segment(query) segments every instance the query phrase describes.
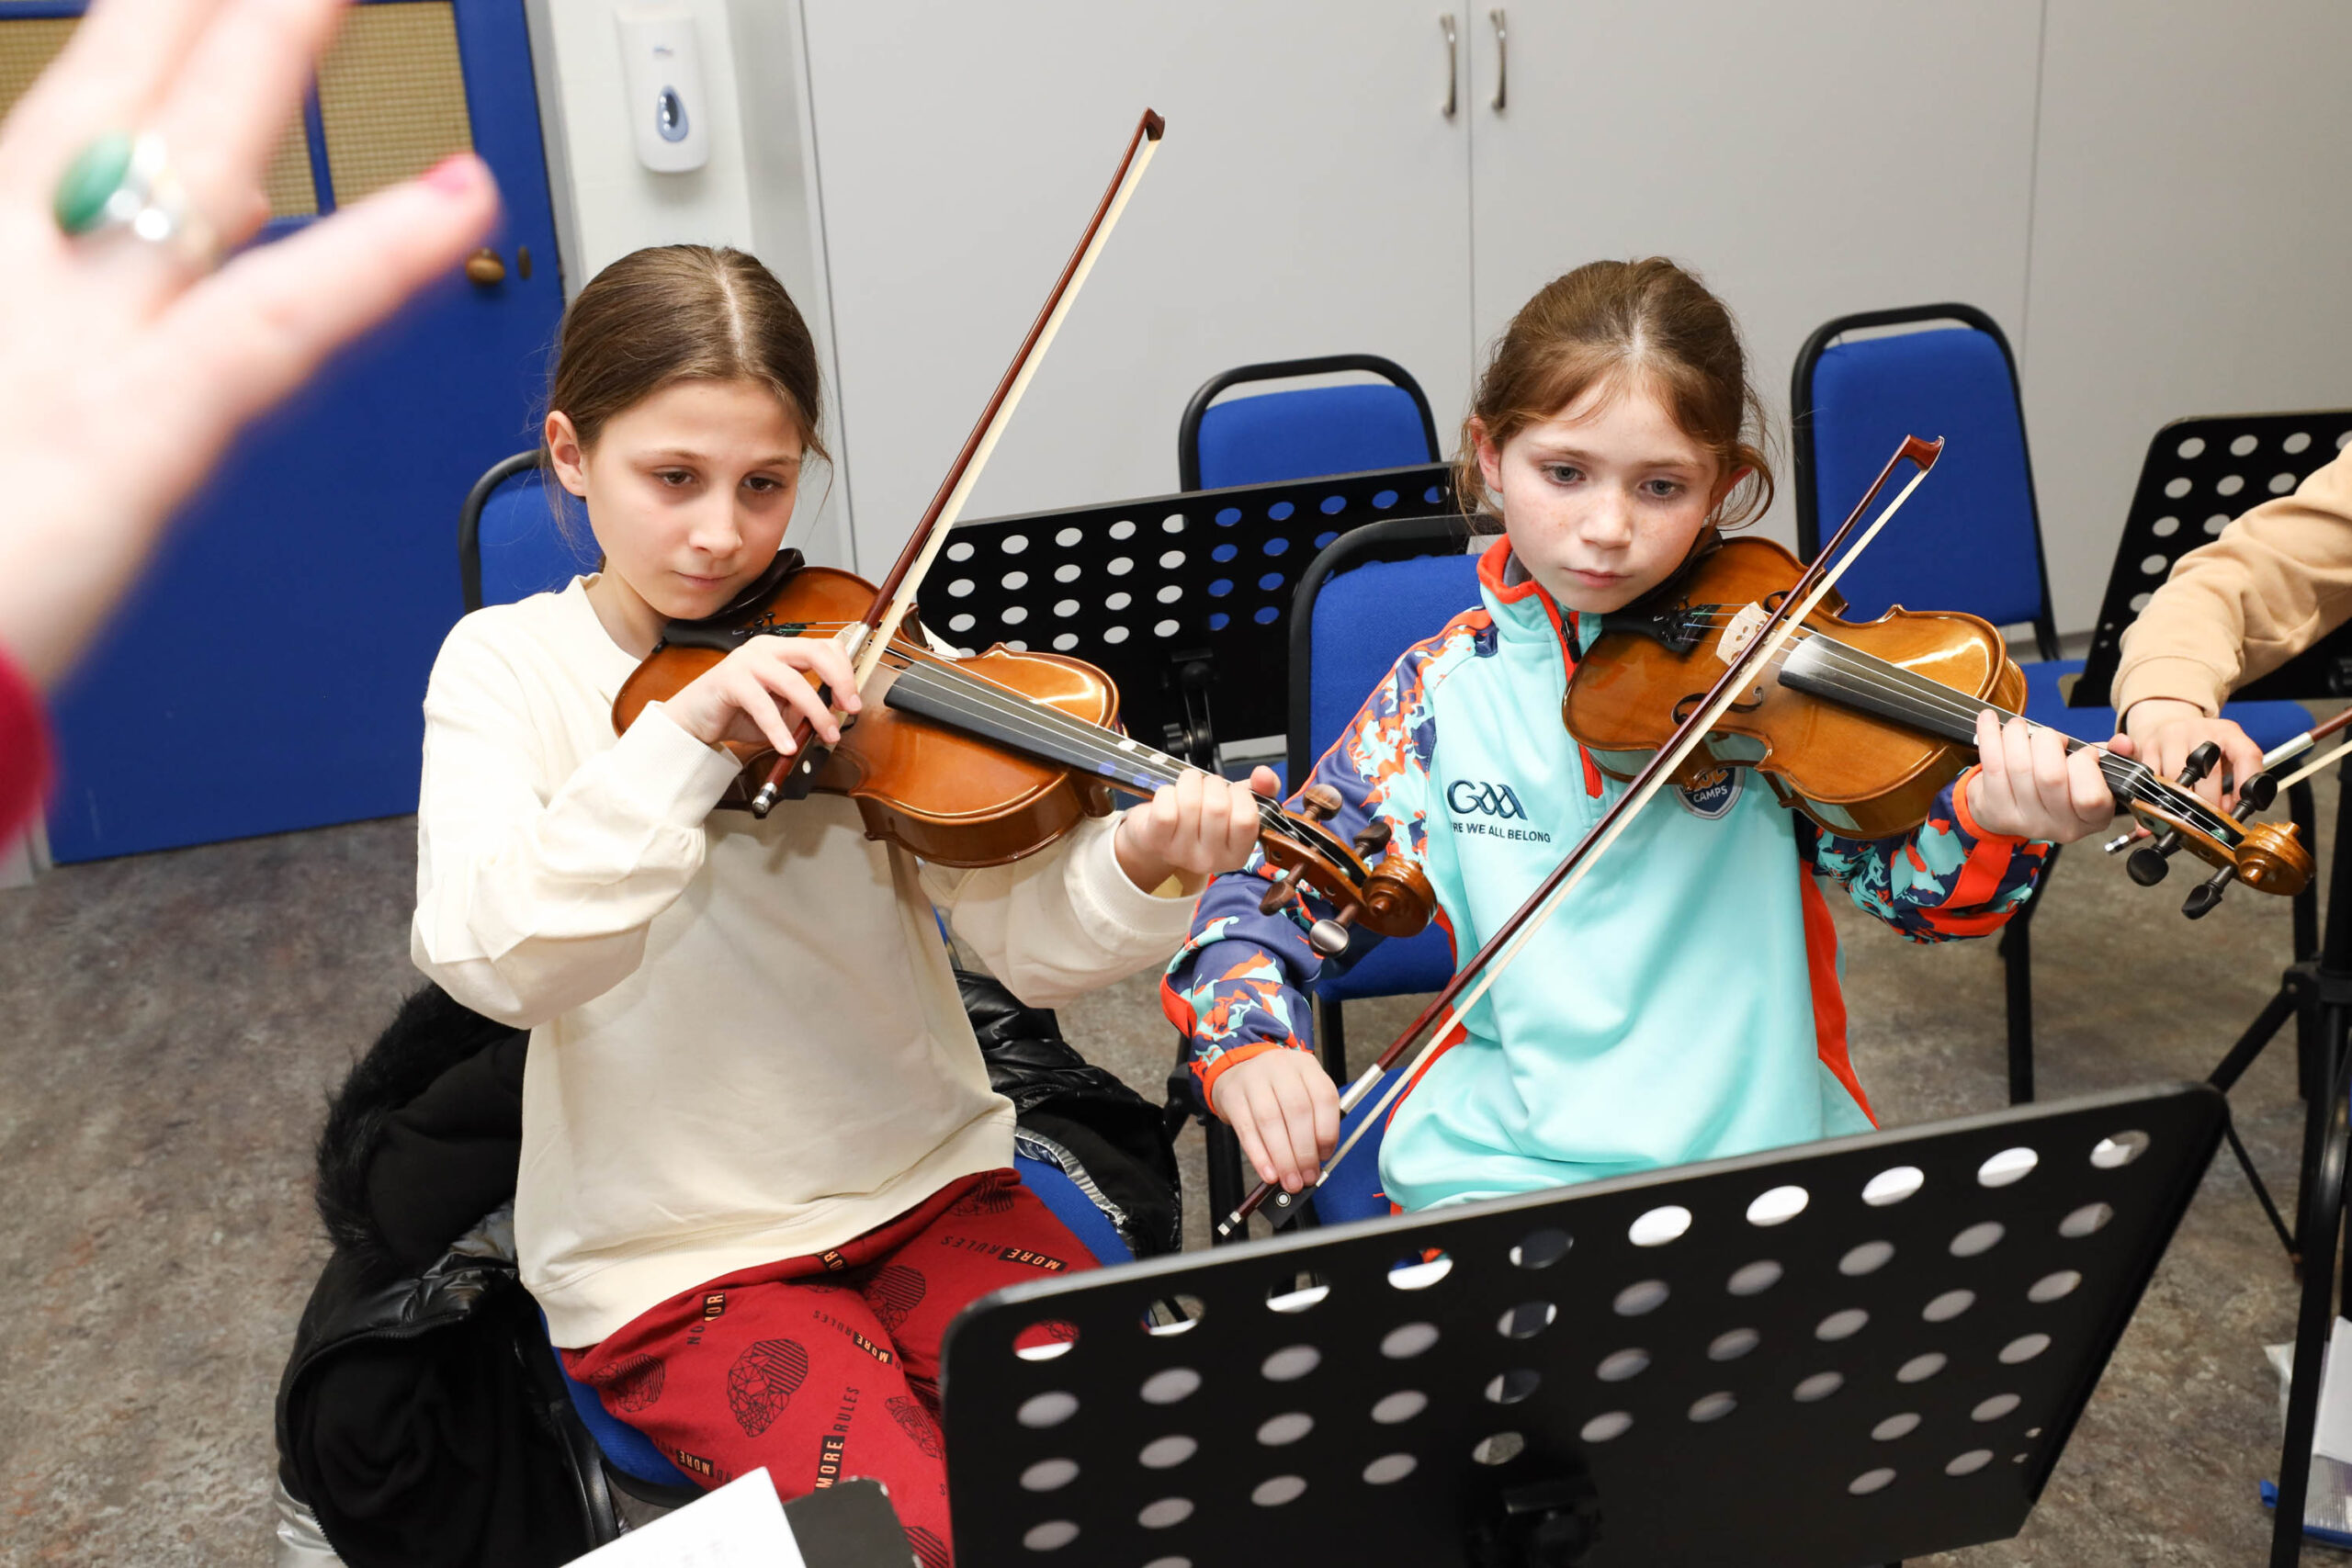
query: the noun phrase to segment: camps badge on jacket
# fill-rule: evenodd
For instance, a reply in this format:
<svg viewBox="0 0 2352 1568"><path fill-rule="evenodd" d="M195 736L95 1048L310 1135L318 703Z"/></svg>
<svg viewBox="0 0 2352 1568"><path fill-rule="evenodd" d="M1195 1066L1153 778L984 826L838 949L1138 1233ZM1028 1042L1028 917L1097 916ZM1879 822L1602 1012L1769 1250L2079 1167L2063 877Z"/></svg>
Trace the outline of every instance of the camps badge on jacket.
<svg viewBox="0 0 2352 1568"><path fill-rule="evenodd" d="M1679 803L1693 815L1705 819L1719 819L1729 812L1740 797L1745 775L1740 769L1725 768L1715 772L1696 786L1678 786L1672 791Z"/></svg>

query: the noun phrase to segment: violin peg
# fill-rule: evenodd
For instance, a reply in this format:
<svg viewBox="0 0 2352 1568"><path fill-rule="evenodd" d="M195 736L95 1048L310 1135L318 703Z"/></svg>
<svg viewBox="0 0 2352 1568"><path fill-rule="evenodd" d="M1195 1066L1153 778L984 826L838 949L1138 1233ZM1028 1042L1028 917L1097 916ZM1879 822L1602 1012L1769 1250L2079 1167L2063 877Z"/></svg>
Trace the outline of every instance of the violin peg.
<svg viewBox="0 0 2352 1568"><path fill-rule="evenodd" d="M1317 954L1327 959L1345 952L1350 944L1349 933L1344 926L1333 919L1324 919L1314 922L1308 932L1308 943Z"/></svg>
<svg viewBox="0 0 2352 1568"><path fill-rule="evenodd" d="M2141 886L2153 886L2163 881L2168 874L2169 866L2165 856L2152 845L2137 849L2127 859L2127 870L2132 880Z"/></svg>
<svg viewBox="0 0 2352 1568"><path fill-rule="evenodd" d="M2213 876L2192 890L2183 907L2183 915L2191 919L2201 919L2221 904L2226 886L2237 876L2234 867L2224 867L2215 873Z"/></svg>
<svg viewBox="0 0 2352 1568"><path fill-rule="evenodd" d="M1369 860L1385 849L1394 834L1391 825L1385 818L1374 818L1367 826L1354 836L1351 845L1360 859Z"/></svg>
<svg viewBox="0 0 2352 1568"><path fill-rule="evenodd" d="M1301 795L1301 810L1310 820L1319 823L1336 816L1345 803L1337 789L1328 784L1317 784L1308 786Z"/></svg>
<svg viewBox="0 0 2352 1568"><path fill-rule="evenodd" d="M1273 879L1261 897L1259 908L1261 915L1271 916L1277 913L1287 905L1295 895L1293 872L1284 871Z"/></svg>
<svg viewBox="0 0 2352 1568"><path fill-rule="evenodd" d="M2275 802L2278 783L2273 773L2265 769L2250 777L2239 793L2238 801L2241 815L2266 810Z"/></svg>
<svg viewBox="0 0 2352 1568"><path fill-rule="evenodd" d="M2218 745L2211 741L2206 741L2195 748L2187 759L2177 778L2177 782L2184 786L2193 785L2206 776L2220 760L2221 754Z"/></svg>

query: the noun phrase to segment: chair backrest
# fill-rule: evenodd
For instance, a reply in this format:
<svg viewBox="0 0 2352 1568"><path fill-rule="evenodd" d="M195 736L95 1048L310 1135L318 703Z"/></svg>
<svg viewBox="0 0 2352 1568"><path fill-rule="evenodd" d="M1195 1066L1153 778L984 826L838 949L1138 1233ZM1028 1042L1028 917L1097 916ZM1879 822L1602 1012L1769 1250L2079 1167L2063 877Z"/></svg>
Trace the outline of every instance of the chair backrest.
<svg viewBox="0 0 2352 1568"><path fill-rule="evenodd" d="M1476 556L1463 553L1469 537L1464 519L1455 516L1398 519L1370 525L1343 535L1318 555L1303 576L1293 605L1287 775L1293 789L1303 786L1313 765L1407 649L1438 632L1453 615L1480 603ZM1435 990L1451 978L1455 965L1451 942L1435 925L1411 940L1384 942L1347 972L1323 982L1318 991L1329 1000Z"/></svg>
<svg viewBox="0 0 2352 1568"><path fill-rule="evenodd" d="M474 484L461 509L458 535L460 581L465 608L469 613L489 604L504 604L564 586L573 575L596 570L598 555L579 502L559 487L549 487L536 449L501 459ZM556 507L563 507L563 523L559 523Z"/></svg>
<svg viewBox="0 0 2352 1568"><path fill-rule="evenodd" d="M2031 623L2043 660L2057 657L2035 494L2013 355L1996 322L1975 307L1948 303L1843 316L1816 330L1800 352L1792 379L1791 406L1800 554L1809 560L1906 434L1947 440L1932 476L1841 581L1840 591L1859 618L1873 618L1893 603L1920 609L1963 610L1998 626ZM1856 332L1905 326L1920 329L1839 341Z"/></svg>
<svg viewBox="0 0 2352 1568"><path fill-rule="evenodd" d="M1214 377L1194 394L1181 419L1179 437L1180 489L1188 491L1405 466L1439 460L1439 441L1429 402L1414 378L1401 367L1377 355L1342 355L1239 367ZM1352 384L1298 389L1216 401L1218 395L1235 385L1357 370L1381 376L1388 386Z"/></svg>

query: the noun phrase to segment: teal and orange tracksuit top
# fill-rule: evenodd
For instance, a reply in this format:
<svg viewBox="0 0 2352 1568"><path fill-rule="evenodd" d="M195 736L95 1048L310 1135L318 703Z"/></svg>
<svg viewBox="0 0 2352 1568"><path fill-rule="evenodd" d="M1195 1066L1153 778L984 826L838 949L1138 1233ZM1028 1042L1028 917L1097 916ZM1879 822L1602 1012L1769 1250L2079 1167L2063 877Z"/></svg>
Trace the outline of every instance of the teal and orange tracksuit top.
<svg viewBox="0 0 2352 1568"><path fill-rule="evenodd" d="M1926 824L1905 837L1866 842L1813 830L1742 770L1704 791L1666 790L1630 827L1451 1035L1425 1051L1384 1135L1379 1167L1387 1196L1408 1210L1550 1187L1869 1129L1871 1114L1849 1062L1836 934L1820 886L1823 879L1914 942L1980 935L1999 927L2030 896L2048 846L1977 830L1965 813L1962 778L1939 795ZM1305 781L1337 789L1344 805L1331 826L1343 840L1378 817L1427 874L1458 959L1477 950L1621 794L1558 722L1567 678L1600 630L1600 616L1563 614L1498 539L1479 563L1483 603L1406 652ZM1261 857L1210 885L1162 988L1166 1013L1189 1037L1203 1095L1227 1067L1268 1049L1308 1049L1308 990L1330 964L1357 961L1378 939L1359 931L1348 954L1325 962L1307 945L1306 926L1326 906L1259 913L1267 869Z"/></svg>

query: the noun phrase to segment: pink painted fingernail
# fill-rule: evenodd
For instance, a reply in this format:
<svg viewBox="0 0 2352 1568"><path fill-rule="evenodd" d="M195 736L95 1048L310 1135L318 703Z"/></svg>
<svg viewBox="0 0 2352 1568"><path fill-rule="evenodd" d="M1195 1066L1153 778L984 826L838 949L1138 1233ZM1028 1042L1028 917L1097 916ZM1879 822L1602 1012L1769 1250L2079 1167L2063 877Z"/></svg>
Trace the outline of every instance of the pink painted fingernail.
<svg viewBox="0 0 2352 1568"><path fill-rule="evenodd" d="M450 154L421 176L422 183L446 195L458 195L469 191L476 182L474 167L478 160L469 152Z"/></svg>

